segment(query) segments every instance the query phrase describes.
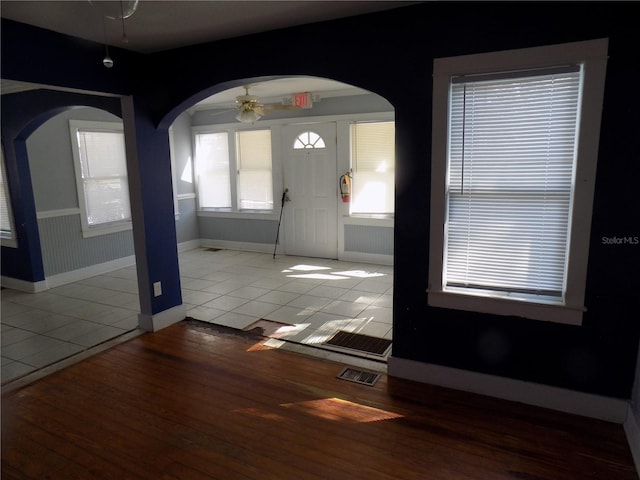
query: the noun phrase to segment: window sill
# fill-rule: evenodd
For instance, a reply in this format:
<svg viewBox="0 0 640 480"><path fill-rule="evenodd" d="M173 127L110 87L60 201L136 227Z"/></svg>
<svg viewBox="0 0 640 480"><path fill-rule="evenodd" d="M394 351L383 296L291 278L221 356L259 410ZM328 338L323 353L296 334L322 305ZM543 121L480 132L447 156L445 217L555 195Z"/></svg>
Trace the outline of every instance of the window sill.
<svg viewBox="0 0 640 480"><path fill-rule="evenodd" d="M428 305L436 307L458 310L508 316L514 316L543 321L580 326L585 308L570 306L545 300L533 302L522 299L502 298L494 296L474 295L456 292L442 291L433 291L427 290L427 297Z"/></svg>
<svg viewBox="0 0 640 480"><path fill-rule="evenodd" d="M15 238L11 238L3 237L1 239L1 246L4 247L12 248L16 248L18 247L17 242Z"/></svg>
<svg viewBox="0 0 640 480"><path fill-rule="evenodd" d="M344 215L343 220L345 225L362 225L373 226L394 227L394 218L393 214L353 214L351 215Z"/></svg>
<svg viewBox="0 0 640 480"><path fill-rule="evenodd" d="M123 222L125 223L110 224L102 226L88 227L90 228L83 227L82 234L84 238L88 238L115 233L121 232L123 231L132 230L132 222Z"/></svg>

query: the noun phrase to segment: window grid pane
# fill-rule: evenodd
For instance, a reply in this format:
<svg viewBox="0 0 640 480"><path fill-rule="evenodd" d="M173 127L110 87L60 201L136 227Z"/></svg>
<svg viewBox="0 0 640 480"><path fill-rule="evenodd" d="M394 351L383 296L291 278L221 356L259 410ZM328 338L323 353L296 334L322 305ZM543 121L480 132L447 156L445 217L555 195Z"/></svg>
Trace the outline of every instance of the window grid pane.
<svg viewBox="0 0 640 480"><path fill-rule="evenodd" d="M229 169L229 155L228 134L224 132L217 133L195 134L195 153L196 175L198 190L198 200L200 208L231 208L230 174Z"/></svg>
<svg viewBox="0 0 640 480"><path fill-rule="evenodd" d="M314 132L310 131L307 131L300 134L296 139L294 143L294 149L315 149L326 148L325 143L321 136Z"/></svg>
<svg viewBox="0 0 640 480"><path fill-rule="evenodd" d="M237 132L238 189L239 209L268 210L273 209L272 166L271 145L271 130L265 130Z"/></svg>
<svg viewBox="0 0 640 480"><path fill-rule="evenodd" d="M580 85L580 72L513 79L452 84L449 139L448 202L444 280L445 286L474 288L555 296L563 296L566 265Z"/></svg>
<svg viewBox="0 0 640 480"><path fill-rule="evenodd" d="M395 122L373 122L369 123L353 123L350 128L351 140L351 163L353 172L351 213L372 214L388 214L394 212L395 130Z"/></svg>
<svg viewBox="0 0 640 480"><path fill-rule="evenodd" d="M123 132L94 131L78 130L77 135L79 147L81 173L83 181L84 198L88 225L93 226L115 222L129 221L131 217L124 137Z"/></svg>

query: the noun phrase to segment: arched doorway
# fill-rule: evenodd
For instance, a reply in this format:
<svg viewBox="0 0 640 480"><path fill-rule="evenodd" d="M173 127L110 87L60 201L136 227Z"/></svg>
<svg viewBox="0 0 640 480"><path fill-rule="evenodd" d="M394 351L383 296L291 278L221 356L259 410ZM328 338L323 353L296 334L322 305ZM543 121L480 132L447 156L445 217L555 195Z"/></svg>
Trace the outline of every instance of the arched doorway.
<svg viewBox="0 0 640 480"><path fill-rule="evenodd" d="M312 108L272 108L265 115L246 123L239 120L235 98L247 94L244 81L233 82L238 86L217 93L193 105L172 123L173 150L177 152L175 173L179 199L180 221L187 221L182 210L195 212L200 244L208 251L180 264L185 304L190 304L188 315L194 318L240 328L250 327L255 320L271 320L285 324L286 338L321 347L339 329L391 339L393 235L393 212L351 211L352 204L342 201L338 182L343 173L363 174L373 163L360 162L361 172L352 172L354 126L393 122L393 105L373 93L331 80L304 77L275 79L250 79L249 95L256 95L258 103L288 107L296 102L296 94L311 94ZM271 208L265 211L243 207L239 177L243 176L242 133L270 131L270 194ZM225 194L226 203L214 204L221 199L204 198L201 190L215 174L200 163L200 156L219 145L223 145L224 176L215 176L229 185ZM234 255L244 263L233 270L211 260L216 255L223 259ZM280 269L268 278L260 277L267 262ZM393 200L393 164L386 163L391 194ZM315 249L322 235L324 243L333 244L330 250ZM263 253L259 260L231 252ZM244 286L243 271L251 272L256 276ZM310 85L326 84L330 89L315 92ZM298 204L299 197L314 191L326 194L306 197ZM325 160L329 167L314 170L312 166ZM318 234L309 243L297 240L311 239L314 228ZM294 281L309 282L312 286L293 285ZM319 206L328 196L332 203ZM278 301L277 307L266 305L271 301ZM199 144L208 145L198 152ZM213 261L209 269L203 265Z"/></svg>
<svg viewBox="0 0 640 480"><path fill-rule="evenodd" d="M71 94L46 97L40 92L23 95L20 111L26 114L12 117L20 131L16 136L8 134L2 140L15 138L11 145L20 176L13 178L15 187L21 191L23 202L14 204L20 209L22 228L26 229L18 238L15 254L21 253L40 260L43 278L31 284L14 277L3 277L3 312L2 325L7 337L3 353L9 360L3 367L3 383L57 362L134 330L138 324L139 305L135 267L119 276L106 277L101 275L134 263L131 228L116 229L112 217L107 218L108 230L101 235L86 235L82 218L89 212L81 207L80 185L82 180L75 168L74 142L78 137L73 124L97 126L98 138L93 139L99 144L104 139L102 135L114 126L122 129L118 99L99 99ZM117 197L113 192L128 190L126 179L85 177L92 192L107 189L109 203L113 205ZM87 166L101 176L108 164L101 156ZM92 132L92 128L82 129L84 137ZM111 174L122 169L108 167ZM123 152L119 158L121 168L124 163Z"/></svg>

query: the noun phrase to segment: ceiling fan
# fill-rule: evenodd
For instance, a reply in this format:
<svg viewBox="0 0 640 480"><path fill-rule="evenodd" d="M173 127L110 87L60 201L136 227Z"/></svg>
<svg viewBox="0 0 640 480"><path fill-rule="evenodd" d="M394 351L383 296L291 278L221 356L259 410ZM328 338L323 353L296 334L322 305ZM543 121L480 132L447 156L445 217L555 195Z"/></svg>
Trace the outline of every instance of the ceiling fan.
<svg viewBox="0 0 640 480"><path fill-rule="evenodd" d="M233 108L240 110L236 117L237 120L243 123L253 123L265 115L269 113L270 110L297 110L301 108L300 106L275 103L262 103L258 97L249 93L250 84L242 87L245 89L245 94L237 96Z"/></svg>

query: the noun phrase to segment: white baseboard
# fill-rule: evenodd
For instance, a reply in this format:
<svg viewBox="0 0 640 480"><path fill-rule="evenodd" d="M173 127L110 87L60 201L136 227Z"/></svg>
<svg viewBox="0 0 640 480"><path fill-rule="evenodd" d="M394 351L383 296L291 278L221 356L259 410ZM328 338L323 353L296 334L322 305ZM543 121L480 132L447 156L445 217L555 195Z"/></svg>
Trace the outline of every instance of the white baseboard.
<svg viewBox="0 0 640 480"><path fill-rule="evenodd" d="M114 271L123 268L134 265L136 260L134 255L132 255L114 260L59 274L47 277L46 281L49 288L53 288L59 286L75 282Z"/></svg>
<svg viewBox="0 0 640 480"><path fill-rule="evenodd" d="M179 253L185 252L191 250L201 247L201 243L200 239L194 239L196 240L192 240L184 242L178 243L177 248Z"/></svg>
<svg viewBox="0 0 640 480"><path fill-rule="evenodd" d="M388 375L396 377L494 397L555 410L622 424L627 416L628 404L627 400L607 397L539 384L447 367L394 357L389 357L388 362Z"/></svg>
<svg viewBox="0 0 640 480"><path fill-rule="evenodd" d="M181 304L153 315L140 313L138 317L139 319L139 327L144 330L150 332L155 332L185 319L187 310L185 305Z"/></svg>
<svg viewBox="0 0 640 480"><path fill-rule="evenodd" d="M35 282L30 282L9 277L1 276L1 282L2 286L8 288L29 293L37 293L45 291L52 288L87 279L95 276L100 275L133 265L135 264L135 256L127 256L112 261L106 262L67 272L50 276L43 281Z"/></svg>
<svg viewBox="0 0 640 480"><path fill-rule="evenodd" d="M35 282L31 282L23 280L4 276L0 276L0 282L1 286L7 288L27 293L37 293L42 292L48 289L49 287L46 280Z"/></svg>
<svg viewBox="0 0 640 480"><path fill-rule="evenodd" d="M274 245L248 242L241 242L210 239L200 239L200 247L207 248L215 248L253 252L266 253L273 253L274 249ZM383 255L348 251L350 252L338 252L338 260L361 263L368 263L378 265L393 265L394 255ZM276 252L277 255L286 255L285 248L283 245L278 245Z"/></svg>
<svg viewBox="0 0 640 480"><path fill-rule="evenodd" d="M274 244L267 244L248 242L243 242L208 239L200 239L200 246L206 248L214 248L243 251L265 253L272 253L274 249ZM278 249L283 248L279 244ZM279 251L278 254L283 253Z"/></svg>
<svg viewBox="0 0 640 480"><path fill-rule="evenodd" d="M634 413L633 409L629 405L627 417L624 423L624 428L630 448L637 472L640 472L640 419Z"/></svg>
<svg viewBox="0 0 640 480"><path fill-rule="evenodd" d="M393 265L394 261L394 256L392 255L375 254L359 252L349 251L339 252L339 261L345 261L361 263L366 263L378 265Z"/></svg>

